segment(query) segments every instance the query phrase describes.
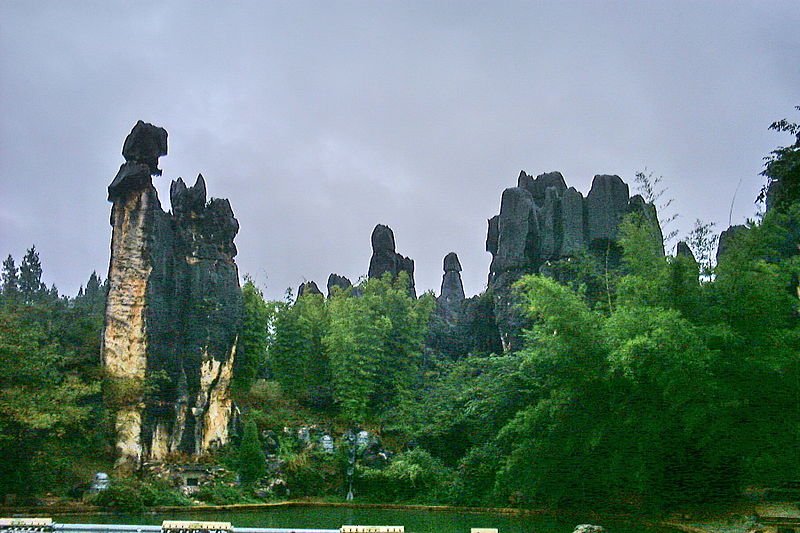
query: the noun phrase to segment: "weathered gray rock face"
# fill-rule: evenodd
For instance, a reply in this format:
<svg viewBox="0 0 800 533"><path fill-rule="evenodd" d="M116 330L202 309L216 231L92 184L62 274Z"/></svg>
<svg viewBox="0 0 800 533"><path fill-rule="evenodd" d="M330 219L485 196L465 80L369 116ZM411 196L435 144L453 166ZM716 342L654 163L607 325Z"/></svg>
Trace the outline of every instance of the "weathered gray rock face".
<svg viewBox="0 0 800 533"><path fill-rule="evenodd" d="M586 225L584 203L584 199L581 193L577 191L574 187L570 187L564 193L561 199L561 208L560 212L561 228L561 244L560 255L569 257L574 256L585 250L587 246L586 239Z"/></svg>
<svg viewBox="0 0 800 533"><path fill-rule="evenodd" d="M716 261L719 262L729 248L733 240L739 235L747 231L747 227L743 225L732 225L721 233L719 237L716 255Z"/></svg>
<svg viewBox="0 0 800 533"><path fill-rule="evenodd" d="M493 256L489 277L489 287L494 297L494 313L503 346L507 351L519 348L525 320L520 314L513 299L512 286L522 276L529 273L546 273L550 262L576 257L586 252L594 253L612 268L619 264L618 227L624 216L635 211L654 224L654 239L662 240L655 207L637 196L630 198L628 186L616 175L596 175L586 199L576 188L568 187L559 171L542 174L534 178L522 171L518 179L518 185L503 191L499 215L489 219L486 248Z"/></svg>
<svg viewBox="0 0 800 533"><path fill-rule="evenodd" d="M539 235L538 208L534 203L531 195L526 189L519 187L505 189L502 196L498 225L497 251L494 255L491 267L492 272L501 272L525 268L530 259L538 255L540 242Z"/></svg>
<svg viewBox="0 0 800 533"><path fill-rule="evenodd" d="M685 241L679 241L676 246L675 257L682 257L688 259L693 263L697 264L696 259L691 249Z"/></svg>
<svg viewBox="0 0 800 533"><path fill-rule="evenodd" d="M499 235L499 214L487 220L488 225L488 229L486 243L486 251L490 253L494 256L497 252Z"/></svg>
<svg viewBox="0 0 800 533"><path fill-rule="evenodd" d="M446 322L453 324L457 321L460 315L465 296L463 285L460 273L462 269L457 254L452 251L445 256L443 263L444 271L440 295L437 301L439 311Z"/></svg>
<svg viewBox="0 0 800 533"><path fill-rule="evenodd" d="M412 296L416 297L414 278L414 261L396 252L396 248L394 236L390 227L378 223L374 229L371 238L372 247L373 251L369 266L368 275L370 279L382 277L386 273L390 273L394 278L402 272L407 272L409 280L409 291Z"/></svg>
<svg viewBox="0 0 800 533"><path fill-rule="evenodd" d="M206 183L201 175L193 187L187 187L180 177L170 185L172 213L163 212L150 175L159 175L158 157L166 153L166 130L139 121L124 143L125 162L109 188L109 200L113 203L111 221L113 227L109 273L110 288L107 301L102 355L112 389L126 393L114 395L117 462L119 469L135 470L146 460L161 460L171 453L202 454L227 442L232 404L229 389L241 316L241 297L233 241L239 227L227 200L214 199L206 203Z"/></svg>
<svg viewBox="0 0 800 533"><path fill-rule="evenodd" d="M131 132L125 140L122 151L123 156L127 162L132 162L144 164L148 166L152 175L161 176L161 171L158 167L158 159L167 154L167 133L165 129L144 122L140 120L134 127Z"/></svg>
<svg viewBox="0 0 800 533"><path fill-rule="evenodd" d="M586 204L588 219L588 242L590 247L605 248L606 243L615 241L617 234L617 230L623 216L628 212L629 202L629 188L617 175L597 175L594 179L589 193L586 198Z"/></svg>
<svg viewBox="0 0 800 533"><path fill-rule="evenodd" d="M333 294L334 288L338 288L343 291L352 290L352 284L350 280L346 277L339 275L335 273L331 273L327 281L327 290L329 299Z"/></svg>
<svg viewBox="0 0 800 533"><path fill-rule="evenodd" d="M298 288L297 295L298 298L302 296L311 294L322 295L322 293L317 285L314 281L306 281L301 284Z"/></svg>

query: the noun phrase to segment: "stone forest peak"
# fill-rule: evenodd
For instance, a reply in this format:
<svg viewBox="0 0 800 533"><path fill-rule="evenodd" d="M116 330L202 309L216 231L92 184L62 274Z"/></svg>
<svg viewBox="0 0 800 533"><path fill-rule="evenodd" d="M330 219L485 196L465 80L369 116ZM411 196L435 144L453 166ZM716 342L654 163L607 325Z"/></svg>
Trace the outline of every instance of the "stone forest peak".
<svg viewBox="0 0 800 533"><path fill-rule="evenodd" d="M159 175L158 158L167 153L167 131L139 120L125 141L122 152L126 160L110 186L112 240L102 357L114 394L117 467L134 471L145 461L162 459L169 454L180 453L200 455L227 442L232 406L230 388L241 316L241 297L234 239L240 227L227 200L217 198L207 202L205 181L201 174L190 188L179 177L170 186L171 214L163 211L150 176Z"/></svg>
<svg viewBox="0 0 800 533"><path fill-rule="evenodd" d="M170 183L171 212L163 211L151 178L161 174L157 159L167 153L167 131L139 120L123 144L124 162L110 186L112 237L108 295L102 353L108 376L121 391L115 407L118 465L131 470L174 453L201 455L228 442L232 408L230 389L241 317L241 301L234 240L240 226L227 199L207 199L207 184L201 173L190 187L179 177ZM520 348L525 321L513 303L512 285L526 274L541 273L564 282L559 264L590 253L615 269L619 264L618 227L627 213L639 213L660 232L655 207L640 196L630 197L629 187L618 175L596 175L586 196L568 185L560 172L546 172L535 177L521 171L516 186L503 190L499 214L488 220L486 249L492 256L487 292L492 298L466 297L461 277L462 266L455 251L444 255L441 291L436 303L434 332L442 338L457 339L465 354L473 346L488 346L512 352ZM371 235L372 253L368 270L369 279L407 275L409 296L416 298L413 259L398 253L394 232L388 225L376 224ZM360 295L348 278L332 273L326 283L329 298L336 289ZM297 296L324 295L315 281L305 281L297 288ZM154 392L143 392L155 382Z"/></svg>

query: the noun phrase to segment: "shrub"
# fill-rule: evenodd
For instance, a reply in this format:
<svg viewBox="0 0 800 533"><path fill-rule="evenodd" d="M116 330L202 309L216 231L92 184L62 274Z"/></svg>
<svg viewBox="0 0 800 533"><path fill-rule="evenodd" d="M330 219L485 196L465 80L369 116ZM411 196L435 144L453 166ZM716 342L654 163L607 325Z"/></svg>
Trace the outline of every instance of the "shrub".
<svg viewBox="0 0 800 533"><path fill-rule="evenodd" d="M264 453L262 449L256 425L254 421L250 420L246 425L244 434L239 453L239 471L242 481L246 483L253 483L266 474L266 461Z"/></svg>
<svg viewBox="0 0 800 533"><path fill-rule="evenodd" d="M307 449L298 453L288 455L286 462L282 469L285 480L292 496L309 496L334 495L340 492L344 482L344 463L342 454L333 455Z"/></svg>
<svg viewBox="0 0 800 533"><path fill-rule="evenodd" d="M107 490L98 493L89 499L88 503L112 509L118 511L135 513L142 512L146 507L163 506L184 506L191 505L192 501L170 485L165 481L152 479L144 480L133 478L114 479Z"/></svg>
<svg viewBox="0 0 800 533"><path fill-rule="evenodd" d="M457 475L453 489L453 503L458 505L477 506L491 504L491 494L495 484L496 475L501 465L501 451L492 441L481 446L472 447L459 463Z"/></svg>
<svg viewBox="0 0 800 533"><path fill-rule="evenodd" d="M432 456L425 450L419 448L399 454L385 469L379 469L359 467L357 489L363 497L376 501L409 501L444 502L448 500L454 476L453 471L445 466L440 460Z"/></svg>
<svg viewBox="0 0 800 533"><path fill-rule="evenodd" d="M224 505L242 503L258 503L262 501L256 498L245 488L221 484L204 486L194 495L197 499L206 503L214 505Z"/></svg>

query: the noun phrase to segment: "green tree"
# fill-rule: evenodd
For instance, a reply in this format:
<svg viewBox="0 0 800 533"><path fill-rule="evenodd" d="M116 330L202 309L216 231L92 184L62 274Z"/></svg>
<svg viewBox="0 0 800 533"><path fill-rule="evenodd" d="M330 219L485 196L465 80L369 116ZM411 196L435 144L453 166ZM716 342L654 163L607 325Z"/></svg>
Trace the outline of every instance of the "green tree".
<svg viewBox="0 0 800 533"><path fill-rule="evenodd" d="M521 409L499 433L496 441L504 459L497 477L497 496L530 503L583 505L594 502L639 498L654 506L667 506L682 501L720 497L739 487L741 467L731 443L731 410L711 392L721 387L713 370L719 354L709 347L701 329L653 298L621 298L609 315L592 312L581 296L549 279L529 275L517 285L534 326L528 334L526 348L521 351L523 374L527 376L535 400ZM628 286L630 280L622 279L620 287Z"/></svg>
<svg viewBox="0 0 800 533"><path fill-rule="evenodd" d="M731 437L745 461L747 479L756 483L774 483L800 475L796 452L800 447L800 425L792 422L800 419L800 362L797 357L800 347L800 331L797 315L797 281L800 276L800 259L796 254L796 228L800 226L800 203L785 208L768 211L761 223L739 233L721 258L715 270L716 279L709 289L706 311L710 340L724 354L717 371L723 378L729 403L737 408L732 418L738 429ZM777 412L784 413L783 417L774 417Z"/></svg>
<svg viewBox="0 0 800 533"><path fill-rule="evenodd" d="M535 502L557 504L585 502L599 485L597 476L604 463L596 446L602 441L603 422L607 420L609 388L606 379L607 347L602 334L602 315L591 311L580 295L550 279L537 276L526 276L517 285L526 312L534 325L526 336L526 346L519 354L522 359L522 369L534 392L533 401L519 411L499 433L496 440L503 458L495 488L499 501L530 505Z"/></svg>
<svg viewBox="0 0 800 533"><path fill-rule="evenodd" d="M249 276L245 276L245 282L242 288L243 302L243 322L238 344L232 387L234 394L239 396L248 392L257 378L265 369L267 362L267 352L269 340L269 329L272 316L271 310L265 301L262 293Z"/></svg>
<svg viewBox="0 0 800 533"><path fill-rule="evenodd" d="M771 123L769 129L780 132L788 133L795 137L795 142L787 146L779 147L772 151L765 159L765 167L761 174L767 178L767 182L762 189L757 201L766 201L767 209L774 207L780 210L787 208L800 199L800 124L789 122L787 118ZM795 107L800 112L800 105Z"/></svg>
<svg viewBox="0 0 800 533"><path fill-rule="evenodd" d="M617 282L618 302L623 305L637 304L650 305L661 305L666 299L668 288L668 264L665 258L659 232L652 222L636 212L625 217L619 229L620 241L623 250L622 261L625 275Z"/></svg>
<svg viewBox="0 0 800 533"><path fill-rule="evenodd" d="M687 237L686 241L699 265L702 279L707 280L712 278L715 258L716 247L718 239L714 232L715 223L711 222L704 222L697 218L694 224L693 228Z"/></svg>
<svg viewBox="0 0 800 533"><path fill-rule="evenodd" d="M88 400L100 392L96 384L88 384L76 373L69 371L70 361L64 349L47 331L48 323L40 319L40 309L32 308L11 309L0 306L0 364L3 368L0 378L0 454L4 459L0 464L0 491L26 494L43 488L40 483L51 475L52 461L64 459L70 450L60 449L55 458L46 451L59 444L59 440L69 440L74 447L80 440L79 433L90 432L83 426L96 411Z"/></svg>
<svg viewBox="0 0 800 533"><path fill-rule="evenodd" d="M3 300L10 303L17 301L19 289L18 270L15 264L13 257L9 254L7 258L3 261L2 268L2 292Z"/></svg>
<svg viewBox="0 0 800 533"><path fill-rule="evenodd" d="M250 420L246 424L243 438L239 450L239 472L244 483L251 483L256 481L266 475L266 461L259 437L257 427L254 421Z"/></svg>
<svg viewBox="0 0 800 533"><path fill-rule="evenodd" d="M48 294L48 290L42 280L42 268L38 253L33 245L32 246L23 258L19 268L19 290L21 297L26 303L30 303Z"/></svg>
<svg viewBox="0 0 800 533"><path fill-rule="evenodd" d="M275 317L275 332L273 341L269 348L269 361L273 376L279 382L286 393L307 405L322 408L328 407L331 403L329 358L322 342L328 327L328 305L323 296L318 294L307 294L300 297L291 305L287 304L280 307Z"/></svg>
<svg viewBox="0 0 800 533"><path fill-rule="evenodd" d="M341 414L350 421L380 420L385 421L397 415L400 403L409 399L409 392L418 383L422 350L430 314L435 304L433 296L428 293L417 299L408 294L408 282L404 273L394 279L387 275L382 279L367 280L359 288L361 293L357 298L341 293L329 302L329 328L323 342L330 360L334 400L341 409Z"/></svg>
<svg viewBox="0 0 800 533"><path fill-rule="evenodd" d="M667 230L670 225L678 218L678 214L674 213L667 215L663 214L671 207L674 198L664 199L664 195L667 191L666 187L662 185L663 181L663 176L655 176L653 172L645 168L644 171L639 171L635 172L634 182L639 193L641 194L645 201L653 205L661 215L659 218L659 223L662 230ZM666 249L669 244L678 236L678 229L673 229L663 236L663 245Z"/></svg>

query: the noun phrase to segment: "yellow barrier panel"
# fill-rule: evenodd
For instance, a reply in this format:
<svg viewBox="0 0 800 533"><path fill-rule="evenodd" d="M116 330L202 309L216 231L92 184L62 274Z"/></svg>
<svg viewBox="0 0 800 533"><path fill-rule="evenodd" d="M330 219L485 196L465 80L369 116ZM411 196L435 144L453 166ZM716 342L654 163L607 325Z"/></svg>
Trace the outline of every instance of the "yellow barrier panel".
<svg viewBox="0 0 800 533"><path fill-rule="evenodd" d="M471 528L471 533L498 533L498 529L496 528Z"/></svg>
<svg viewBox="0 0 800 533"><path fill-rule="evenodd" d="M166 520L162 522L161 530L165 532L192 532L199 531L206 532L210 531L217 532L229 532L233 530L231 522L214 522L192 521L182 521Z"/></svg>
<svg viewBox="0 0 800 533"><path fill-rule="evenodd" d="M404 533L404 526L372 526L350 525L345 525L340 528L340 533Z"/></svg>
<svg viewBox="0 0 800 533"><path fill-rule="evenodd" d="M0 518L0 528L4 531L17 531L40 532L52 531L53 527L53 522L52 518Z"/></svg>

